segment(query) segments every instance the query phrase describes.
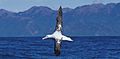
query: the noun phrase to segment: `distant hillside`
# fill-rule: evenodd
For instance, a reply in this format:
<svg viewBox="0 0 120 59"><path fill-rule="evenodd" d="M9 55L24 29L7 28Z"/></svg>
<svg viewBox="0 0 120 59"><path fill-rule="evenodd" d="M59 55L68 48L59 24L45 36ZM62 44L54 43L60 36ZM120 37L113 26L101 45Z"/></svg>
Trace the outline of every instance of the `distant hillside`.
<svg viewBox="0 0 120 59"><path fill-rule="evenodd" d="M64 27L63 28L63 32L65 35L72 36L119 36L120 34L120 3L110 3L105 5L103 4L96 4L80 6L75 8L76 9L67 8L63 8L63 23ZM55 27L57 13L56 10L53 10L47 7L41 6L33 6L33 7L25 11L17 13L8 11L3 9L0 9L0 37L9 37L14 36L12 37L19 36L43 36L47 34L51 34L54 31Z"/></svg>

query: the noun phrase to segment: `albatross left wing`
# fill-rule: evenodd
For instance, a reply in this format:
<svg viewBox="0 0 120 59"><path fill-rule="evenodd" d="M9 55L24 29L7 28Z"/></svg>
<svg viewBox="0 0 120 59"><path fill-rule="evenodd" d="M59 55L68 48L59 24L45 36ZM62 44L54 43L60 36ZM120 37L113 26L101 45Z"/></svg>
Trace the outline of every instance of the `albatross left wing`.
<svg viewBox="0 0 120 59"><path fill-rule="evenodd" d="M58 15L56 19L57 20L56 23L56 30L58 31L62 31L62 8L61 5L58 11Z"/></svg>

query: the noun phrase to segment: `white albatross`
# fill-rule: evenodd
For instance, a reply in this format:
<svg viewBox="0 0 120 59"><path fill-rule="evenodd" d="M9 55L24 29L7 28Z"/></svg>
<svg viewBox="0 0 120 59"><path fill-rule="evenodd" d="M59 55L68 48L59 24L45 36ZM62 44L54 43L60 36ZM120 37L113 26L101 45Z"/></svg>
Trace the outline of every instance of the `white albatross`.
<svg viewBox="0 0 120 59"><path fill-rule="evenodd" d="M61 40L72 41L74 41L72 39L66 36L62 35L60 31L55 31L53 34L49 35L47 35L43 38L41 39L53 38L58 42L56 43L61 43Z"/></svg>
<svg viewBox="0 0 120 59"><path fill-rule="evenodd" d="M70 41L74 41L69 37L65 36L62 34L62 8L61 5L58 11L58 15L56 21L57 19L56 24L56 29L54 33L50 35L47 35L43 38L41 39L54 38L55 40L55 48L54 46L55 53L57 56L60 55L60 48L61 44L60 46L62 40Z"/></svg>

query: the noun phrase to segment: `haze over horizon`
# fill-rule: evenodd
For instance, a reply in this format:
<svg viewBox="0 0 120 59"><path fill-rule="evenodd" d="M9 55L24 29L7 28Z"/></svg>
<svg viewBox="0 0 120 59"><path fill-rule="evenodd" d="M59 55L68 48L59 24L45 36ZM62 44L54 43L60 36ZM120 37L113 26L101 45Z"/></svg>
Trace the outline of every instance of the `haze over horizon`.
<svg viewBox="0 0 120 59"><path fill-rule="evenodd" d="M120 0L80 0L82 1L78 0L73 0L71 1L67 0L61 1L63 0L10 0L12 1L8 0L0 0L0 9L4 9L15 12L23 11L28 9L32 7L33 6L46 6L51 8L55 10L57 10L61 4L63 8L64 7L65 9L65 7L74 8L78 6L86 5L96 3L104 3L102 4L111 3L119 3L120 1Z"/></svg>

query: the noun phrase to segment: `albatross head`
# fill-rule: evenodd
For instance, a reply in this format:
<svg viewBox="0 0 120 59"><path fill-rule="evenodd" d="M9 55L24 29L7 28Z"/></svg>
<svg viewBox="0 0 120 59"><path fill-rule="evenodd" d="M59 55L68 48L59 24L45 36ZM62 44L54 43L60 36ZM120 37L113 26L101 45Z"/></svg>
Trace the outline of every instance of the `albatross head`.
<svg viewBox="0 0 120 59"><path fill-rule="evenodd" d="M52 38L54 36L50 35L47 35L43 38L42 39Z"/></svg>

